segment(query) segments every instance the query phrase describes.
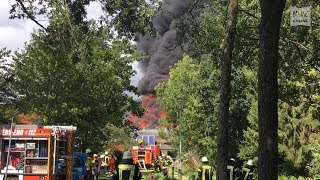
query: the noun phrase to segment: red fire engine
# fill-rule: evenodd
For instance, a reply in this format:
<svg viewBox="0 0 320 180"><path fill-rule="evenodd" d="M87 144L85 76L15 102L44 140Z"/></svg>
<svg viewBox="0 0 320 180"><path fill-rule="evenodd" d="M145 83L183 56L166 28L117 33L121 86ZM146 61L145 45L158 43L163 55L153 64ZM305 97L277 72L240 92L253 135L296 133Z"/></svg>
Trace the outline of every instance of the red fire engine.
<svg viewBox="0 0 320 180"><path fill-rule="evenodd" d="M7 180L11 179L20 180L43 180L72 179L72 168L73 138L76 127L72 126L48 126L26 125L14 125L12 126L0 126L0 180L7 178Z"/></svg>
<svg viewBox="0 0 320 180"><path fill-rule="evenodd" d="M160 155L160 146L156 145L144 146L142 145L143 141L144 140L138 139L137 141L139 145L140 146L133 146L131 152L132 150L132 154L134 162L134 163L138 163L139 166L141 170L145 170L149 169L152 165L152 164L154 157L156 157Z"/></svg>

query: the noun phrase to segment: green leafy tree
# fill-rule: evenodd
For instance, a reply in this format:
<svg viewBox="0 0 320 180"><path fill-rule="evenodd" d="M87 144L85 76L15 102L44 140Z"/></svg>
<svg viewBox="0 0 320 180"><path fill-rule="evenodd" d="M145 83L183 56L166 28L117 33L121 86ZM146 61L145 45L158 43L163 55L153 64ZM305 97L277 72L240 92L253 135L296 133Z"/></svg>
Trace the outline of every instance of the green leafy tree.
<svg viewBox="0 0 320 180"><path fill-rule="evenodd" d="M120 35L123 35L128 37L132 37L138 34L143 34L147 33L151 35L156 35L155 31L152 24L152 20L157 12L159 11L162 3L160 0L148 0L150 1L142 0L133 0L127 1L111 0L106 1L101 1L102 3L103 9L105 13L114 17L111 21L110 18L106 17L104 18L105 22L109 23L115 27L118 31Z"/></svg>
<svg viewBox="0 0 320 180"><path fill-rule="evenodd" d="M185 44L191 44L191 55L195 59L205 61L205 57L209 55L210 62L200 63L201 72L202 74L200 79L206 82L207 86L202 88L200 84L198 89L201 89L201 98L205 99L209 97L216 100L216 96L219 92L216 88L218 87L220 74L215 74L221 71L219 67L224 35L225 14L226 4L219 2L214 2L214 8L209 8L209 4L204 5L196 1L192 1L191 9L181 16L183 17L177 20L178 32L178 40L181 44L183 48ZM230 138L229 145L229 157L235 157L238 152L238 147L243 138L242 134L247 125L246 117L250 108L250 99L247 98L247 94L253 93L256 89L253 81L249 80L246 76L253 76L253 69L257 63L257 54L258 40L249 37L255 34L250 32L244 27L253 22L259 23L254 17L250 16L250 23L247 23L248 15L241 10L241 26L237 27L234 58L235 58L232 70L232 83L230 107L230 129L229 134ZM217 116L217 110L213 111L204 111L205 113L201 116L213 117ZM204 80L214 75L216 79L212 79L212 84ZM248 39L240 35L244 33L248 34ZM211 140L215 141L216 135L215 133L211 138ZM249 31L258 32L257 29L250 29ZM203 148L201 154L208 152ZM245 53L242 51L249 51L255 53ZM202 18L191 18L198 15ZM245 8L242 1L241 9ZM218 104L213 103L216 108ZM208 70L209 66L213 69ZM196 112L200 114L201 112Z"/></svg>
<svg viewBox="0 0 320 180"><path fill-rule="evenodd" d="M120 146L122 147L118 147L123 149L123 151L126 151L131 149L133 145L136 145L136 143L134 139L133 140L134 133L130 130L132 129L123 128L122 126L118 127L112 124L108 123L109 124L106 124L104 132L107 138L103 145L107 145L107 147L116 147Z"/></svg>
<svg viewBox="0 0 320 180"><path fill-rule="evenodd" d="M93 147L105 139L102 129L107 122L118 124L122 124L122 119L125 113L130 110L131 104L135 103L132 98L125 94L125 91L135 91L134 87L130 85L130 78L134 72L129 64L134 59L123 55L130 52L131 46L126 39L117 39L111 31L105 27L99 26L94 22L89 22L87 31L83 30L82 26L76 24L69 8L66 4L56 3L47 30L39 30L32 35L31 41L21 53L17 53L14 59L14 92L20 95L19 101L24 102L27 106L28 110L36 113L44 117L44 122L47 124L73 125L78 126L78 135L84 146L89 147Z"/></svg>
<svg viewBox="0 0 320 180"><path fill-rule="evenodd" d="M285 174L306 176L310 175L306 167L307 161L311 161L316 162L309 156L314 157L310 153L309 145L312 146L311 140L313 135L309 136L310 133L317 132L318 114L313 108L317 109L320 107L315 104L318 102L319 75L318 66L314 61L310 59L315 53L313 47L317 46L313 39L319 38L317 33L318 29L303 27L290 27L290 6L295 5L302 6L307 5L311 5L313 9L318 9L319 5L315 2L311 1L306 4L302 1L288 1L285 8L283 22L283 26L281 30L280 47L279 78L279 98L280 104L278 105L279 121L279 128L278 133L279 139L280 167L279 172ZM249 114L247 118L250 124L244 134L246 140L242 145L239 156L245 159L252 158L257 160L257 156L256 151L257 147L257 118L256 120L257 107L255 93L250 92L252 100L252 106ZM314 20L312 26L316 26L318 22L319 14L315 13L311 15ZM303 112L298 118L291 113ZM260 15L251 10L251 14L257 17ZM293 156L294 153L298 154L294 159ZM249 4L254 7L254 2ZM308 143L304 145L300 141ZM288 111L289 108L293 110ZM303 133L304 131L309 133Z"/></svg>
<svg viewBox="0 0 320 180"><path fill-rule="evenodd" d="M162 107L166 110L167 114L165 118L161 121L168 129L168 131L173 133L177 138L181 127L183 145L182 145L184 152L193 151L200 155L207 155L212 162L214 162L216 151L216 142L215 135L217 126L218 100L218 93L219 88L216 84L212 83L213 81L218 82L218 72L220 71L211 72L212 63L209 61L198 63L186 55L176 66L175 68L170 71L170 80L157 86L157 96ZM182 122L182 126L180 123L180 112L179 108L181 108ZM177 145L179 139L173 139L173 143ZM215 97L211 95L215 93Z"/></svg>
<svg viewBox="0 0 320 180"><path fill-rule="evenodd" d="M5 48L1 49L0 50L0 122L3 123L7 123L10 118L14 116L15 113L12 113L15 111L10 111L10 108L14 99L14 95L10 89L10 83L13 79L9 72L10 72L11 66L9 62L8 58L10 58L10 51Z"/></svg>
<svg viewBox="0 0 320 180"><path fill-rule="evenodd" d="M99 0L103 13L100 17L99 22L108 26L111 28L115 28L120 36L133 37L138 33L143 34L147 32L151 34L155 34L152 24L153 15L160 9L161 4L161 0L132 0L128 1L110 0ZM45 31L49 30L37 19L44 18L48 20L52 18L55 10L55 4L57 3L66 4L70 11L70 15L73 19L75 24L79 26L83 31L88 31L89 22L86 20L87 14L86 8L90 5L91 2L95 2L98 0L78 0L74 1L66 0L59 0L55 1L47 0L43 0L39 1L35 0L16 0L10 11L10 18L12 19L16 18L20 19L29 18Z"/></svg>
<svg viewBox="0 0 320 180"><path fill-rule="evenodd" d="M0 93L0 104L3 105L8 103L10 94L11 94L9 89L8 88L8 82L12 79L8 71L10 70L10 64L8 59L10 55L10 51L5 48L1 49L0 50L0 88L1 86Z"/></svg>

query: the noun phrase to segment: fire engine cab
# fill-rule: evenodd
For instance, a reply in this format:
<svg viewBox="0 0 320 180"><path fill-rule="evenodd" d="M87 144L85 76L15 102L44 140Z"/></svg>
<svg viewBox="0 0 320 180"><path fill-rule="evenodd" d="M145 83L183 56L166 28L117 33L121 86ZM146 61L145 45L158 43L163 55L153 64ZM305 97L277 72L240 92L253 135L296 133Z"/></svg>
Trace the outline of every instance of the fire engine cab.
<svg viewBox="0 0 320 180"><path fill-rule="evenodd" d="M61 180L72 179L73 138L76 127L72 126L49 126L27 125L12 125L10 126L0 126L0 180L57 180Z"/></svg>

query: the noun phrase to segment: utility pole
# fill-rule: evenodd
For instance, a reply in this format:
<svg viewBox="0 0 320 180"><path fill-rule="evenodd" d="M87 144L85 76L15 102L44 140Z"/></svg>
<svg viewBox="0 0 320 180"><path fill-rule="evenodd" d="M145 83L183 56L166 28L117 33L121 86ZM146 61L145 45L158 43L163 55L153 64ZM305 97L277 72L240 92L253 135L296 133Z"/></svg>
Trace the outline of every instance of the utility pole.
<svg viewBox="0 0 320 180"><path fill-rule="evenodd" d="M178 180L182 180L182 116L183 104L183 100L179 100L178 103L179 101L179 161L178 176Z"/></svg>
<svg viewBox="0 0 320 180"><path fill-rule="evenodd" d="M182 114L181 116L182 112L181 113L182 109L181 105L180 104L179 113L179 119L180 123L179 134L179 164L178 175L178 179L181 180L182 178L182 131L181 133L182 129L181 131L182 127Z"/></svg>

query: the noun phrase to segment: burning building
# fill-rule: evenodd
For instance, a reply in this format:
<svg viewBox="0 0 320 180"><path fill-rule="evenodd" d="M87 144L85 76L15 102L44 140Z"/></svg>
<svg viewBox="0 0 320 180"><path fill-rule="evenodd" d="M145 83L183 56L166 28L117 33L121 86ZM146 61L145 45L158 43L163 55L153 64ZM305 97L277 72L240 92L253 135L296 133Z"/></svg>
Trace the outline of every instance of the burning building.
<svg viewBox="0 0 320 180"><path fill-rule="evenodd" d="M140 62L139 67L144 75L138 84L138 92L143 95L142 102L141 103L145 110L144 115L140 118L131 115L130 120L134 123L138 124L141 128L145 128L150 129L155 128L158 124L160 119L165 116L165 112L160 107L159 103L157 102L155 88L160 83L167 82L169 78L169 68L182 59L184 52L190 52L190 45L186 44L183 47L179 45L176 40L177 33L176 26L177 21L175 20L190 10L191 6L189 0L165 0L163 6L163 11L153 19L153 25L159 35L155 37L148 35L139 36L138 48L147 55L147 59ZM208 0L199 0L197 5L203 4Z"/></svg>

